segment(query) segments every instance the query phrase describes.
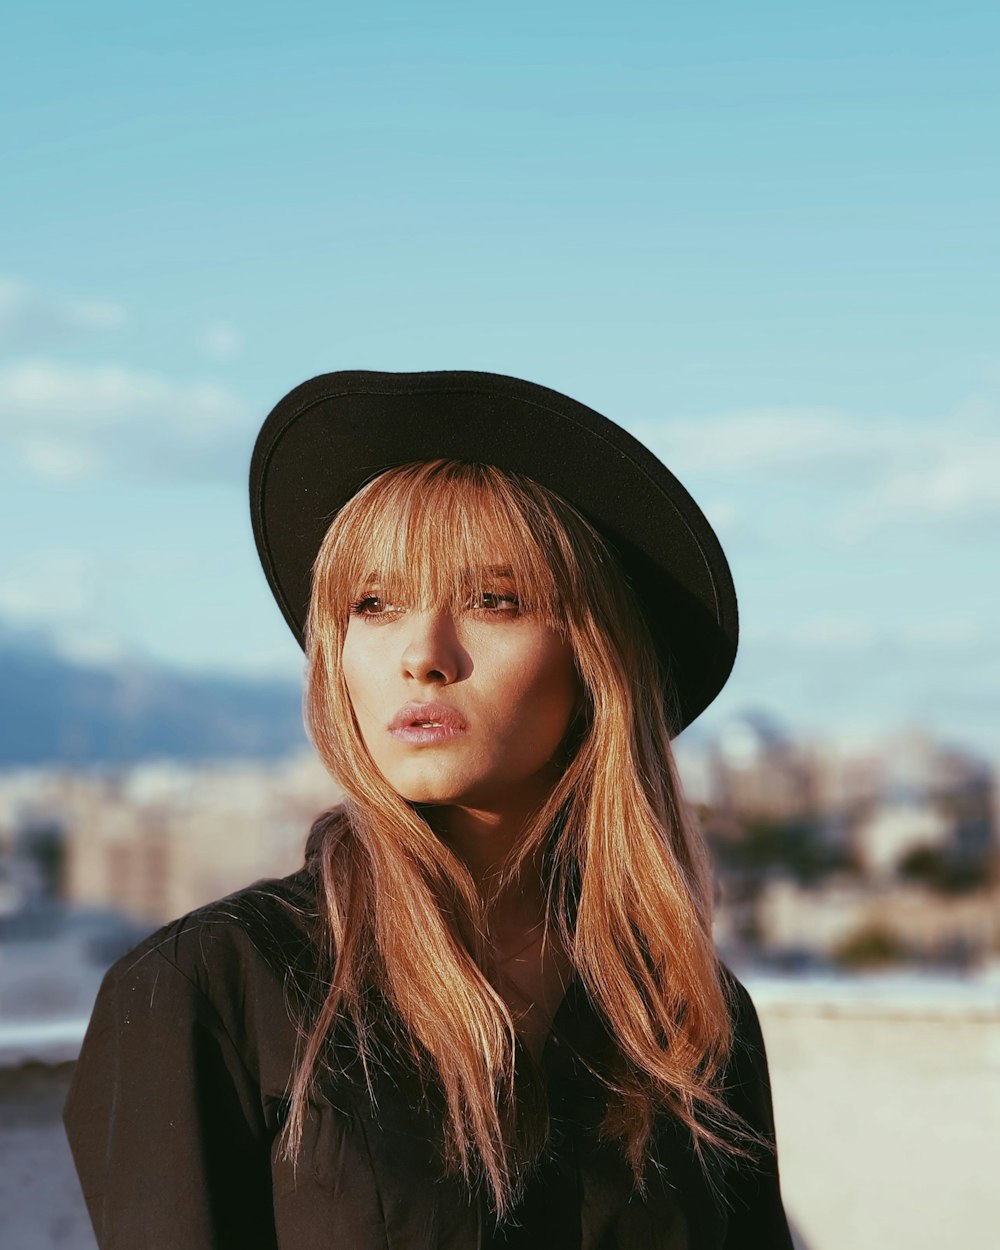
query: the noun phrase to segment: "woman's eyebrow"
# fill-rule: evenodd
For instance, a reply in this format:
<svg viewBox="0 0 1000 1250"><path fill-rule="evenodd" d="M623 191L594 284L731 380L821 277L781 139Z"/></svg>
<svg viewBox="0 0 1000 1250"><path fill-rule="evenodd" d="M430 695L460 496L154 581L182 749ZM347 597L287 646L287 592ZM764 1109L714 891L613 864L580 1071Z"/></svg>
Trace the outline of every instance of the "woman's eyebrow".
<svg viewBox="0 0 1000 1250"><path fill-rule="evenodd" d="M468 578L473 578L479 576L506 577L510 578L514 576L514 570L508 565L488 565L475 568L466 568L463 575Z"/></svg>

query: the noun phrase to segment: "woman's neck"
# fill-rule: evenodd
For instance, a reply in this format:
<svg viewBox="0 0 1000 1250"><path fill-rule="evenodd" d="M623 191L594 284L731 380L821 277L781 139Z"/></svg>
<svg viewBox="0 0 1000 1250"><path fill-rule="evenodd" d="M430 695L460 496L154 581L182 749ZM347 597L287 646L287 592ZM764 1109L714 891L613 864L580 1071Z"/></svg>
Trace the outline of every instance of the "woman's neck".
<svg viewBox="0 0 1000 1250"><path fill-rule="evenodd" d="M499 951L517 943L529 928L544 921L546 903L541 866L544 848L539 847L514 878L504 872L538 808L538 802L515 807L511 805L501 811L452 806L435 808L424 812L435 831L463 862L472 877L481 898L489 904L489 926L494 945Z"/></svg>
<svg viewBox="0 0 1000 1250"><path fill-rule="evenodd" d="M547 903L541 866L546 846L538 846L516 876L504 877L503 870L539 808L537 804L516 811L509 808L502 812L453 807L433 809L431 826L465 863L483 900L492 900L487 912L488 939L492 969L490 974L512 1014L517 1032L537 1063L541 1062L544 1046L571 974L572 962L556 934L549 933L545 924Z"/></svg>

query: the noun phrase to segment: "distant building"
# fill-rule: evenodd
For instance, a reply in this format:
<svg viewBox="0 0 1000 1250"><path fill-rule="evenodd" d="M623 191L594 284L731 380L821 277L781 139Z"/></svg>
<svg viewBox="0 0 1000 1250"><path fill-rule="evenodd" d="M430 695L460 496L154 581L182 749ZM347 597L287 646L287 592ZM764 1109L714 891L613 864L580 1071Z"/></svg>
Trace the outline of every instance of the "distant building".
<svg viewBox="0 0 1000 1250"><path fill-rule="evenodd" d="M114 907L131 916L157 924L265 877L286 874L301 866L306 838L314 816L337 802L340 794L312 754L275 765L252 763L191 767L173 764L136 766L111 778L78 777L69 783L66 804L69 833L65 899L71 903Z"/></svg>
<svg viewBox="0 0 1000 1250"><path fill-rule="evenodd" d="M816 792L810 760L777 726L773 720L761 713L751 712L731 719L723 725L716 739L713 761L712 806L747 816L786 819L804 816L816 810Z"/></svg>
<svg viewBox="0 0 1000 1250"><path fill-rule="evenodd" d="M831 957L850 940L868 931L892 935L912 957L928 962L954 960L965 963L986 963L1000 951L1000 897L995 889L956 896L944 896L915 885L892 883L875 886L845 879L831 879L817 888L805 889L789 879L773 879L765 884L756 904L757 935L762 951L777 955L812 953Z"/></svg>
<svg viewBox="0 0 1000 1250"><path fill-rule="evenodd" d="M880 754L881 772L877 797L857 819L849 835L857 857L874 877L884 880L892 876L910 853L920 850L934 850L954 864L987 866L996 860L997 842L994 776L991 767L971 754L939 744L923 730L908 730L886 740Z"/></svg>
<svg viewBox="0 0 1000 1250"><path fill-rule="evenodd" d="M913 796L882 800L857 823L851 836L857 860L870 877L885 880L894 877L898 866L909 852L922 847L944 848L952 843L955 832L955 821L925 799Z"/></svg>
<svg viewBox="0 0 1000 1250"><path fill-rule="evenodd" d="M876 742L794 742L769 718L753 712L724 723L714 742L699 742L678 755L686 795L698 794L701 821L713 848L716 871L716 940L723 947L747 957L756 952L802 961L831 959L843 943L893 944L918 959L981 960L1000 949L1000 912L995 779L991 768L970 754L941 744L925 731L912 728Z"/></svg>

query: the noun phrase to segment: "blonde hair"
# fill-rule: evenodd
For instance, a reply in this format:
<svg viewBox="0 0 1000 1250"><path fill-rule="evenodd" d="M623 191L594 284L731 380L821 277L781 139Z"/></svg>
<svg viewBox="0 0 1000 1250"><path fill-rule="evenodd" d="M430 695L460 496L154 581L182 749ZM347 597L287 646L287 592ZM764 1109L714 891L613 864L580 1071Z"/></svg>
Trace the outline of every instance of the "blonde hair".
<svg viewBox="0 0 1000 1250"><path fill-rule="evenodd" d="M668 731L676 712L651 636L624 574L598 532L566 501L527 477L486 465L437 459L393 468L366 484L333 519L315 562L307 632L306 718L312 742L346 797L314 830L329 981L307 1027L291 1083L284 1149L293 1158L300 1143L306 1106L335 1024L346 1018L368 1073L372 993L395 1014L414 1061L443 1093L446 1164L472 1181L484 1180L499 1215L509 1211L545 1143L548 1127L544 1103L526 1096L512 1016L495 983L484 935L486 906L464 865L413 806L394 791L369 758L353 714L340 661L351 606L377 574L380 596L393 603L463 606L477 590L489 590L483 563L497 556L510 571L522 612L533 613L571 643L586 704L567 742L564 772L517 847L507 873L515 875L542 849L546 866L547 929L562 941L586 992L613 1039L619 1060L609 1084L602 1134L618 1143L642 1190L655 1115L666 1110L687 1125L704 1169L707 1151L746 1157L759 1140L720 1097L719 1078L733 1041L730 1001L711 933L712 877L705 840L682 798Z"/></svg>

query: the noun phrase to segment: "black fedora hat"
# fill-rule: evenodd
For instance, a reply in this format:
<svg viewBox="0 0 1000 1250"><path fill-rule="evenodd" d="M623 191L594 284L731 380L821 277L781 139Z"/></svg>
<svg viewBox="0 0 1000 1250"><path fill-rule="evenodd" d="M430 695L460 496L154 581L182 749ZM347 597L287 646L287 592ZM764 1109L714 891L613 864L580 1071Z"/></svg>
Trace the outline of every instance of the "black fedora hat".
<svg viewBox="0 0 1000 1250"><path fill-rule="evenodd" d="M257 547L270 588L297 640L303 645L313 563L332 517L368 481L390 466L440 457L490 464L527 475L569 501L602 533L622 565L648 621L676 697L675 735L693 721L719 693L733 668L738 640L737 601L728 563L713 529L686 489L650 451L611 420L557 391L512 377L483 372L449 371L407 373L344 371L320 375L296 387L276 404L258 434L250 467L251 518Z"/></svg>

